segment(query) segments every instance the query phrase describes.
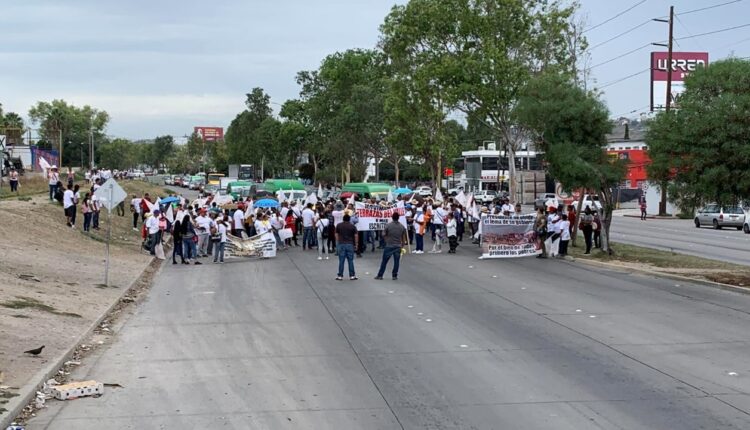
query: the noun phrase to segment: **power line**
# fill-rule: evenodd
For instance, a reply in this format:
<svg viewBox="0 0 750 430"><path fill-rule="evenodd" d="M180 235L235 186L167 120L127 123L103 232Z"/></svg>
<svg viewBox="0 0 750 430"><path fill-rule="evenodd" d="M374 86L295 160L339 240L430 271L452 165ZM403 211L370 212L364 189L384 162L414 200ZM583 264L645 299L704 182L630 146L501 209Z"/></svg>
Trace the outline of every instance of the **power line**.
<svg viewBox="0 0 750 430"><path fill-rule="evenodd" d="M709 35L725 32L737 29L748 27L750 27L750 23L748 24L747 24L731 27L713 31L708 32L684 37L673 39L676 40L683 40L695 38L704 36Z"/></svg>
<svg viewBox="0 0 750 430"><path fill-rule="evenodd" d="M697 9L691 10L677 14L675 15L685 15L712 9L728 5L736 3L743 1L744 0L734 0L715 5Z"/></svg>
<svg viewBox="0 0 750 430"><path fill-rule="evenodd" d="M646 21L623 32L592 47L591 46L590 50L593 50L603 45L615 40L636 30L652 22L652 20L650 19Z"/></svg>
<svg viewBox="0 0 750 430"><path fill-rule="evenodd" d="M635 113L637 113L644 110L645 109L650 107L650 104L642 107L637 108L621 114L615 115L613 116L618 118L627 115Z"/></svg>
<svg viewBox="0 0 750 430"><path fill-rule="evenodd" d="M681 25L688 34L689 36L693 36L689 29L682 21L677 14L675 17L680 25ZM699 43L701 42L696 42L701 49L705 51L706 49ZM679 47L679 42L678 45Z"/></svg>
<svg viewBox="0 0 750 430"><path fill-rule="evenodd" d="M623 11L604 21L598 24L583 31L583 33L593 30L606 24L634 9L647 1L648 0L642 0Z"/></svg>
<svg viewBox="0 0 750 430"><path fill-rule="evenodd" d="M603 89L605 88L616 84L632 78L634 77L650 71L651 69L650 67L635 73L616 80L603 85L597 88L599 89Z"/></svg>
<svg viewBox="0 0 750 430"><path fill-rule="evenodd" d="M647 43L647 44L617 56L592 66L589 68L592 69L610 63L619 59L627 56L633 53L637 52L653 45L651 43Z"/></svg>

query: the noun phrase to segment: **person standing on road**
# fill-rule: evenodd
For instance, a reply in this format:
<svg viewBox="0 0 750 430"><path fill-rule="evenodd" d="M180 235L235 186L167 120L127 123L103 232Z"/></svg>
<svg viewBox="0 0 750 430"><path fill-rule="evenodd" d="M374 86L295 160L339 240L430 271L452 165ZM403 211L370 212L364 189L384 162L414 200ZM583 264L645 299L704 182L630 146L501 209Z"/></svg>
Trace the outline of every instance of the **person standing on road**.
<svg viewBox="0 0 750 430"><path fill-rule="evenodd" d="M285 221L285 227L291 230L292 234L291 238L286 239L286 246L289 247L292 245L292 241L294 242L294 246L299 247L296 232L296 219L291 209L289 209L286 214Z"/></svg>
<svg viewBox="0 0 750 430"><path fill-rule="evenodd" d="M452 254L456 254L456 249L458 245L457 234L457 223L453 213L449 213L447 221L445 225L446 233L448 237L449 245L449 249L448 253Z"/></svg>
<svg viewBox="0 0 750 430"><path fill-rule="evenodd" d="M198 255L201 257L208 257L208 244L209 240L211 223L211 219L206 215L206 209L201 209L197 218L196 216L196 222L198 226Z"/></svg>
<svg viewBox="0 0 750 430"><path fill-rule="evenodd" d="M445 232L444 230L444 226L448 212L440 205L434 205L433 210L434 217L432 220L434 227L434 241L432 250L429 252L434 253L442 253L442 244Z"/></svg>
<svg viewBox="0 0 750 430"><path fill-rule="evenodd" d="M385 245L380 267L377 275L374 279L378 280L382 280L390 258L393 257L394 263L392 273L392 279L397 281L401 255L403 247L408 243L408 237L406 229L399 221L399 214L395 211L392 216L392 221L387 224L383 232L383 236L385 241Z"/></svg>
<svg viewBox="0 0 750 430"><path fill-rule="evenodd" d="M185 259L183 255L182 221L178 217L172 227L173 250L172 259L174 264L178 264L176 260L176 256L179 255L181 259L181 264L188 264Z"/></svg>
<svg viewBox="0 0 750 430"><path fill-rule="evenodd" d="M418 207L416 211L415 221L415 232L416 248L414 252L416 254L424 254L424 235L427 230L428 216L424 211L423 207Z"/></svg>
<svg viewBox="0 0 750 430"><path fill-rule="evenodd" d="M11 193L15 192L17 195L18 193L19 177L18 173L15 168L16 167L11 167L9 175L10 189Z"/></svg>
<svg viewBox="0 0 750 430"><path fill-rule="evenodd" d="M152 214L148 214L145 225L147 230L148 238L148 249L151 256L155 255L155 248L157 244L159 233L159 219L158 221L159 211L155 210Z"/></svg>
<svg viewBox="0 0 750 430"><path fill-rule="evenodd" d="M563 259L567 254L568 244L571 238L570 231L570 223L567 214L562 213L561 220L559 223L560 239L558 256Z"/></svg>
<svg viewBox="0 0 750 430"><path fill-rule="evenodd" d="M314 206L310 203L308 203L302 213L303 239L303 251L307 249L312 249L314 245L315 239L313 229L314 225L315 213L312 208Z"/></svg>
<svg viewBox="0 0 750 430"><path fill-rule="evenodd" d="M47 176L49 187L49 191L50 201L55 201L55 195L58 189L59 175L56 165L52 165L48 171Z"/></svg>
<svg viewBox="0 0 750 430"><path fill-rule="evenodd" d="M63 205L67 223L68 227L74 228L73 222L75 215L74 216L75 209L74 198L74 194L72 186L67 188L63 195Z"/></svg>
<svg viewBox="0 0 750 430"><path fill-rule="evenodd" d="M645 221L647 216L647 205L646 200L645 198L641 198L640 207L641 215L640 219L643 221Z"/></svg>
<svg viewBox="0 0 750 430"><path fill-rule="evenodd" d="M325 254L325 259L328 260L330 253L326 244L328 237L328 233L329 221L322 207L319 211L315 221L315 233L317 237L318 247L318 260L323 260L323 254Z"/></svg>
<svg viewBox="0 0 750 430"><path fill-rule="evenodd" d="M583 233L585 241L586 249L585 254L590 254L592 246L592 242L593 226L594 218L592 214L591 208L587 206L583 214L580 219L580 224L579 226Z"/></svg>
<svg viewBox="0 0 750 430"><path fill-rule="evenodd" d="M593 240L595 248L601 248L601 240L600 240L602 225L600 215L598 210L593 212L593 221L592 225L593 233Z"/></svg>
<svg viewBox="0 0 750 430"><path fill-rule="evenodd" d="M341 223L336 227L335 231L339 264L336 280L343 280L344 261L348 261L348 268L350 280L357 280L354 265L354 251L358 243L357 229L350 221L351 219L349 214L345 214Z"/></svg>
<svg viewBox="0 0 750 430"><path fill-rule="evenodd" d="M538 211L535 222L535 229L542 253L537 256L537 258L547 258L547 253L545 244L547 236L547 217L545 213L543 208L539 208Z"/></svg>
<svg viewBox="0 0 750 430"><path fill-rule="evenodd" d="M244 225L245 219L244 213L241 209L237 208L234 212L232 216L233 224L232 234L237 237L241 238L245 238L245 229Z"/></svg>
<svg viewBox="0 0 750 430"><path fill-rule="evenodd" d="M224 263L224 257L225 249L227 238L226 231L227 233L227 227L224 221L219 221L216 228L217 232L218 240L215 240L214 253L214 263Z"/></svg>

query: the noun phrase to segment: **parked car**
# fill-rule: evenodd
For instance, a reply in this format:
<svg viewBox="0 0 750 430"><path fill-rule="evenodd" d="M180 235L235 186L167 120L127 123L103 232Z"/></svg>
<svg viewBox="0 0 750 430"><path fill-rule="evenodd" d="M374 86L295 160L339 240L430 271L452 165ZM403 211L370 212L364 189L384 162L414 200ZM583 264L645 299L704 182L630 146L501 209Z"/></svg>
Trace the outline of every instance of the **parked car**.
<svg viewBox="0 0 750 430"><path fill-rule="evenodd" d="M482 190L477 192L474 196L475 200L478 202L485 204L493 202L498 196L497 192L493 190Z"/></svg>
<svg viewBox="0 0 750 430"><path fill-rule="evenodd" d="M191 181L191 176L189 175L183 175L181 181L181 187L185 188L189 187L190 179Z"/></svg>
<svg viewBox="0 0 750 430"><path fill-rule="evenodd" d="M462 186L457 186L459 187L452 188L447 191L448 195L451 196L455 196L464 191L464 187Z"/></svg>
<svg viewBox="0 0 750 430"><path fill-rule="evenodd" d="M414 192L423 197L428 197L432 196L432 189L428 186L420 186L415 189Z"/></svg>
<svg viewBox="0 0 750 430"><path fill-rule="evenodd" d="M722 207L717 204L708 204L695 215L694 222L697 229L703 226L711 226L715 229L720 229L724 227L734 227L738 230L743 230L747 220L746 214L741 206L734 206ZM745 230L746 233L750 233L750 230Z"/></svg>
<svg viewBox="0 0 750 430"><path fill-rule="evenodd" d="M535 210L541 209L545 210L551 206L557 208L559 203L557 198L554 193L545 193L535 200Z"/></svg>
<svg viewBox="0 0 750 430"><path fill-rule="evenodd" d="M145 176L144 172L140 170L134 170L129 172L128 171L127 177L131 179L142 178L146 177Z"/></svg>
<svg viewBox="0 0 750 430"><path fill-rule="evenodd" d="M598 211L602 209L602 205L600 201L599 202L599 197L595 195L585 194L583 197L583 203L580 210L585 210L586 207L590 207L593 210ZM578 200L571 203L577 208L578 206Z"/></svg>

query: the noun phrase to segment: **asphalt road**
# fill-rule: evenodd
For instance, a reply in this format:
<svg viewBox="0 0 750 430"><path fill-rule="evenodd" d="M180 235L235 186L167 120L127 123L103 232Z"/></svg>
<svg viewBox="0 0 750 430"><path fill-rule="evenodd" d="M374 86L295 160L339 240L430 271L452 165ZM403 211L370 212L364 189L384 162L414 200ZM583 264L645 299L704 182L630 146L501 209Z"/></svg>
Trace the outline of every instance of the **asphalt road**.
<svg viewBox="0 0 750 430"><path fill-rule="evenodd" d="M750 236L733 228L725 228L721 230L715 230L711 228L696 228L691 220L673 220L651 219L644 221L637 218L619 216L614 218L611 230L613 240L617 242L653 248L681 253L738 264L750 265Z"/></svg>
<svg viewBox="0 0 750 430"><path fill-rule="evenodd" d="M124 388L108 388L103 397L50 403L49 409L29 424L28 429L198 429L202 428L267 429L740 429L750 427L750 297L713 288L585 267L563 261L529 259L477 261L477 248L461 247L457 255L406 256L398 282L372 280L379 259L376 253L357 260L358 281L335 282L335 261L316 261L314 253L292 250L269 260L233 260L225 265L163 266L148 299L117 333L116 340L72 376L123 384Z"/></svg>

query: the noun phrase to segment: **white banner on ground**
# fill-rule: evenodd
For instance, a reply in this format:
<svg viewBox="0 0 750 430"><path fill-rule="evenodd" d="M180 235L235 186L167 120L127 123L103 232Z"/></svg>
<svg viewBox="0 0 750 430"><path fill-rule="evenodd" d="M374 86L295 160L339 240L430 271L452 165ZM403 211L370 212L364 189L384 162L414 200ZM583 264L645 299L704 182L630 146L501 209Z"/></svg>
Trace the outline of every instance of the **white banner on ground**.
<svg viewBox="0 0 750 430"><path fill-rule="evenodd" d="M404 215L405 211L403 207L398 207L395 205L366 204L357 202L355 206L358 219L356 226L359 231L367 231L384 230L387 223L391 222L392 214L395 212L400 214L399 222L405 227L407 227L406 218Z"/></svg>
<svg viewBox="0 0 750 430"><path fill-rule="evenodd" d="M276 257L276 240L272 232L267 232L257 237L261 243L262 247L262 257L267 258Z"/></svg>
<svg viewBox="0 0 750 430"><path fill-rule="evenodd" d="M535 255L541 253L541 248L537 242L537 235L534 228L536 218L534 214L517 216L483 215L480 222L481 232L481 239L482 259L495 258L511 258Z"/></svg>

